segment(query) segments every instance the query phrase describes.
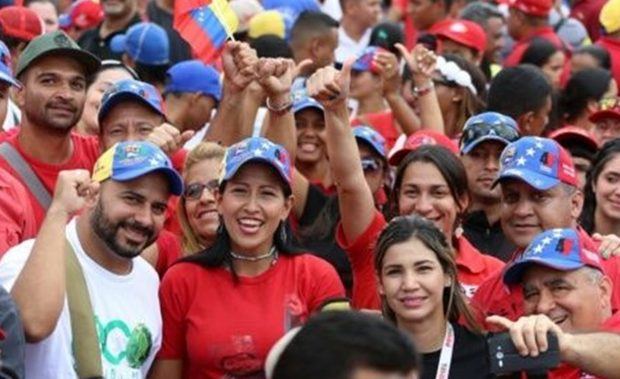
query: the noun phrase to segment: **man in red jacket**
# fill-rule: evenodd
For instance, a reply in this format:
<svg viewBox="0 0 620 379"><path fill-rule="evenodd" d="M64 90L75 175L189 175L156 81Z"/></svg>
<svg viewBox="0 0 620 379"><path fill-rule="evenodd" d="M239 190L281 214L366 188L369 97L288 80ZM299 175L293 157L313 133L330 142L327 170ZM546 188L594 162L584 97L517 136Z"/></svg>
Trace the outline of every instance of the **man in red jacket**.
<svg viewBox="0 0 620 379"><path fill-rule="evenodd" d="M504 61L504 67L511 67L519 64L523 54L533 39L538 38L542 38L548 40L559 48L564 48L563 43L549 24L548 17L553 4L553 0L509 0L509 15L507 19L507 26L509 34L516 42L511 54Z"/></svg>

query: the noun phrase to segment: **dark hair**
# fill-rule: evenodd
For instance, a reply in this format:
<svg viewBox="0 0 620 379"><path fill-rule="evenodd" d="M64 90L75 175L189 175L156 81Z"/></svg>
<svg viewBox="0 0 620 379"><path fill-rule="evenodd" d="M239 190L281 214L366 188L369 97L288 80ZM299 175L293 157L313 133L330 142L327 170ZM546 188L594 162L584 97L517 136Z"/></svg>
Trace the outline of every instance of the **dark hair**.
<svg viewBox="0 0 620 379"><path fill-rule="evenodd" d="M581 47L573 51L573 56L579 54L586 54L592 56L598 62L600 67L604 69L611 70L611 57L608 51L604 48L598 45L592 44L585 46Z"/></svg>
<svg viewBox="0 0 620 379"><path fill-rule="evenodd" d="M548 63L550 58L556 53L560 51L554 44L547 40L542 38L534 38L529 45L522 55L520 63L525 64L529 63L538 67L541 67Z"/></svg>
<svg viewBox="0 0 620 379"><path fill-rule="evenodd" d="M607 91L612 77L611 73L607 70L600 68L583 69L575 73L571 76L560 96L560 108L563 119L569 124L585 112L590 101L599 101Z"/></svg>
<svg viewBox="0 0 620 379"><path fill-rule="evenodd" d="M160 84L164 84L166 80L167 75L167 71L171 65L149 65L135 62L135 70L141 80L145 82L149 83L153 85Z"/></svg>
<svg viewBox="0 0 620 379"><path fill-rule="evenodd" d="M95 73L90 76L89 81L90 84L94 83L98 78L100 74L108 70L121 69L125 71L135 80L139 80L139 76L132 68L117 60L104 60L99 67Z"/></svg>
<svg viewBox="0 0 620 379"><path fill-rule="evenodd" d="M521 116L529 112L535 112L543 108L552 92L552 87L542 72L538 67L526 64L502 69L491 82L488 94L488 102L487 110L497 112L511 117L516 120Z"/></svg>
<svg viewBox="0 0 620 379"><path fill-rule="evenodd" d="M401 26L396 23L387 21L378 24L373 28L370 37L369 46L377 46L387 50L400 57L400 53L394 45L397 43L403 43L404 39L404 35Z"/></svg>
<svg viewBox="0 0 620 379"><path fill-rule="evenodd" d="M460 17L462 19L472 21L478 24L484 28L488 25L488 19L494 17L503 19L502 13L498 10L497 6L484 2L480 1L476 1L470 3L461 10Z"/></svg>
<svg viewBox="0 0 620 379"><path fill-rule="evenodd" d="M212 245L199 253L188 256L179 261L194 263L206 268L229 267L235 281L239 279L235 271L231 254L231 243L229 234L222 219L220 219L219 227L217 233L217 237ZM291 230L288 220L280 223L273 236L273 243L279 255L298 255L303 253L298 247ZM291 188L280 179L284 197L287 198L293 194ZM224 193L228 180L220 183L219 192ZM268 167L275 172L275 168L267 164L261 163Z"/></svg>
<svg viewBox="0 0 620 379"><path fill-rule="evenodd" d="M419 369L419 359L414 345L408 336L393 326L377 317L351 311L327 311L312 317L291 340L279 357L273 371L272 379L287 379L291 378L302 379L349 379L357 368L368 368L383 372L397 372L403 375Z"/></svg>
<svg viewBox="0 0 620 379"><path fill-rule="evenodd" d="M433 164L439 171L446 182L450 192L455 202L459 202L462 198L469 197L467 175L465 169L461 161L457 156L447 149L438 145L425 145L417 148L405 156L399 165L396 171L393 190L390 196L389 205L389 216L394 217L399 216L399 211L398 206L403 178L406 171L410 164L420 162Z"/></svg>
<svg viewBox="0 0 620 379"><path fill-rule="evenodd" d="M309 39L329 32L333 29L339 27L339 23L329 15L319 11L303 11L297 18L291 30L290 39L291 47L295 47Z"/></svg>
<svg viewBox="0 0 620 379"><path fill-rule="evenodd" d="M594 218L597 205L595 195L592 187L597 181L599 176L609 161L613 159L616 155L620 154L620 139L613 139L615 140L608 141L595 156L590 170L587 174L584 188L585 196L584 205L579 220L582 227L590 234L594 233L596 227Z"/></svg>
<svg viewBox="0 0 620 379"><path fill-rule="evenodd" d="M430 221L420 216L412 215L395 217L381 233L377 242L374 259L376 273L380 279L385 255L391 246L408 241L414 238L420 241L429 249L434 252L442 268L443 272L451 278L451 285L444 288L443 299L443 312L447 320L456 323L463 319L471 330L480 333L481 329L468 306L457 277L457 269L454 252L448 243L444 234ZM382 307L384 318L396 323L396 316L382 295Z"/></svg>
<svg viewBox="0 0 620 379"><path fill-rule="evenodd" d="M275 35L265 35L250 40L250 46L255 49L259 58L293 58L292 50L285 40Z"/></svg>

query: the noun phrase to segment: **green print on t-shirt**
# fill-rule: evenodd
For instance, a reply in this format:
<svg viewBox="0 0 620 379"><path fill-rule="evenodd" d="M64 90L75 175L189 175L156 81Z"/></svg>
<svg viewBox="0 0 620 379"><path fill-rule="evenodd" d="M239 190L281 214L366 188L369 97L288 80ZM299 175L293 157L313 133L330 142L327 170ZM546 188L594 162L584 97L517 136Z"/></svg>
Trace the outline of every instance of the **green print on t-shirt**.
<svg viewBox="0 0 620 379"><path fill-rule="evenodd" d="M119 365L125 358L130 368L140 368L147 358L152 347L153 343L151 333L145 325L141 323L130 331L126 323L121 320L113 320L104 325L100 321L95 315L98 338L100 343L102 355L107 362L113 365ZM110 351L109 347L108 340L115 333L120 333L126 340L124 349L120 351Z"/></svg>

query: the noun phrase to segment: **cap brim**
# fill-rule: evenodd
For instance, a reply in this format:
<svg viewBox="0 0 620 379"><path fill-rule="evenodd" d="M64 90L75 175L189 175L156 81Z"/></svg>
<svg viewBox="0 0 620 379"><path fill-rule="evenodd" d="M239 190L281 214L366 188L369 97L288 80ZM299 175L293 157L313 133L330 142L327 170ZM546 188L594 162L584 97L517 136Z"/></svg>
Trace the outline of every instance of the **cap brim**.
<svg viewBox="0 0 620 379"><path fill-rule="evenodd" d="M5 73L0 71L0 81L6 82L15 87L20 88L22 87L21 83L11 76Z"/></svg>
<svg viewBox="0 0 620 379"><path fill-rule="evenodd" d="M290 187L291 183L286 173L282 172L281 169L270 160L266 158L258 156L249 156L242 160L234 167L225 173L221 180L222 182L227 181L234 177L241 167L249 163L256 162L260 163L264 163L275 169L283 181Z"/></svg>
<svg viewBox="0 0 620 379"><path fill-rule="evenodd" d="M531 257L533 258L528 258L513 264L504 272L503 279L504 283L508 285L519 284L521 282L523 275L527 269L533 266L542 266L561 271L570 271L578 269L585 266L585 264L576 262L572 262L564 260L543 258L541 257Z"/></svg>
<svg viewBox="0 0 620 379"><path fill-rule="evenodd" d="M84 50L72 48L58 48L44 52L39 55L25 66L21 68L22 69L14 74L17 77L39 60L44 57L54 55L71 58L81 64L85 71L85 75L87 78L96 73L100 66L101 62L96 56Z"/></svg>
<svg viewBox="0 0 620 379"><path fill-rule="evenodd" d="M393 153L388 159L388 163L392 166L398 166L403 159L404 159L406 155L412 151L414 151L412 149L404 148L401 149Z"/></svg>
<svg viewBox="0 0 620 379"><path fill-rule="evenodd" d="M490 141L496 141L501 142L507 145L511 142L499 136L493 135L487 135L489 136L484 136L475 140L462 148L461 153L464 154L468 154L477 146L483 142Z"/></svg>
<svg viewBox="0 0 620 379"><path fill-rule="evenodd" d="M514 179L522 181L539 190L544 191L549 189L559 184L561 180L536 173L529 170L516 168L511 168L502 172L492 185L492 189L498 184L508 179Z"/></svg>
<svg viewBox="0 0 620 379"><path fill-rule="evenodd" d="M293 106L293 113L296 113L303 110L311 108L316 109L324 113L324 109L320 104L316 103L312 103L306 102L307 103L303 103L296 105Z"/></svg>
<svg viewBox="0 0 620 379"><path fill-rule="evenodd" d="M132 180L143 176L152 173L160 172L166 175L169 183L172 194L178 196L182 195L183 191L183 180L176 170L166 167L157 167L153 168L149 167L144 168L146 169L133 171L112 175L111 179L115 181L123 182Z"/></svg>
<svg viewBox="0 0 620 379"><path fill-rule="evenodd" d="M112 108L121 102L128 100L134 100L139 102L155 112L165 118L165 114L159 109L158 109L146 100L140 96L132 92L127 91L123 91L115 94L108 98L106 102L102 104L99 110L98 115L98 121L100 125L102 121Z"/></svg>
<svg viewBox="0 0 620 379"><path fill-rule="evenodd" d="M596 122L609 118L620 119L620 112L612 110L606 110L604 111L600 111L596 112L589 117L590 122Z"/></svg>

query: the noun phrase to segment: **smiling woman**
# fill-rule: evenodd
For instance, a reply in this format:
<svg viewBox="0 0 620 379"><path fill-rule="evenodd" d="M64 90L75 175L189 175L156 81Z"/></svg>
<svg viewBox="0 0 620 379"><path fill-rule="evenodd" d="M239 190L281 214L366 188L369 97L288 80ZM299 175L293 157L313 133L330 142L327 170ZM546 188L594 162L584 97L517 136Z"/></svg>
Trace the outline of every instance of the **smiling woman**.
<svg viewBox="0 0 620 379"><path fill-rule="evenodd" d="M259 137L247 139L229 148L225 157L214 204L220 216L219 226L211 246L202 252L186 258L169 269L163 279L160 294L165 334L163 345L153 370L153 378L212 378L263 375L264 360L271 346L289 329L302 323L328 300L344 297L344 290L334 269L326 262L309 254L300 254L291 244L292 240L286 220L293 205L290 157L284 148ZM192 217L201 222L210 218L211 207L191 208L185 199L189 225ZM186 192L186 197L190 195L191 183Z"/></svg>

